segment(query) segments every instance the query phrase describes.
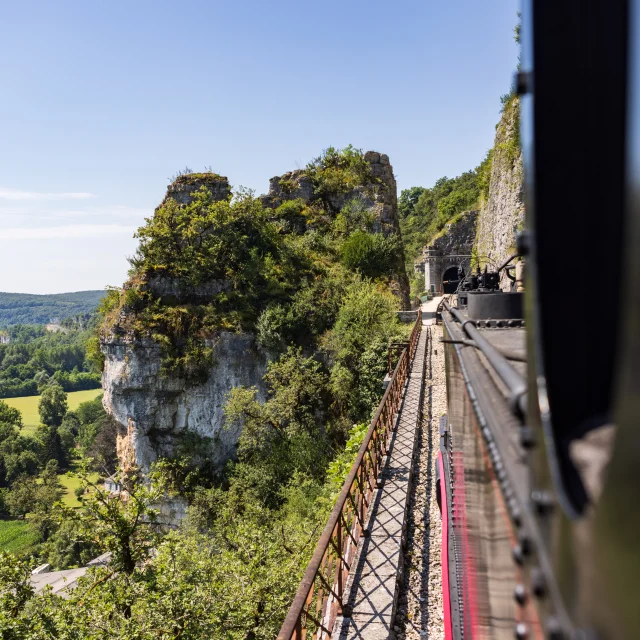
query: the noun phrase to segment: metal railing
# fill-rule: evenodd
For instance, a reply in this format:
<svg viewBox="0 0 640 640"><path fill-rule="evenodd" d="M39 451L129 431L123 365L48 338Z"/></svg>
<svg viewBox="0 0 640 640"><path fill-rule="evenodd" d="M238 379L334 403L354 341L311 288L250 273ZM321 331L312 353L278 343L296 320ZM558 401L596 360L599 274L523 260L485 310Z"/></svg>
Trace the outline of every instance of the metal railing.
<svg viewBox="0 0 640 640"><path fill-rule="evenodd" d="M420 309L407 346L401 354L390 381L332 511L301 582L289 611L278 636L278 640L326 640L331 637L332 628L337 616L343 613L343 597L347 580L358 542L363 533L367 515L376 487L376 483L395 423L422 327L422 313Z"/></svg>

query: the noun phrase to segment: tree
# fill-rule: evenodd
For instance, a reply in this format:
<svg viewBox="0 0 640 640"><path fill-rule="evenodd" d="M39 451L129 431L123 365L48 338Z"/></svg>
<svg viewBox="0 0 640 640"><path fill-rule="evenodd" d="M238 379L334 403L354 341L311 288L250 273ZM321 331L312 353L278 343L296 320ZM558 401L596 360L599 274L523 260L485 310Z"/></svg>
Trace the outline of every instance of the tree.
<svg viewBox="0 0 640 640"><path fill-rule="evenodd" d="M406 218L412 214L419 198L426 189L422 187L411 187L411 188L403 190L398 201L398 211L401 218Z"/></svg>
<svg viewBox="0 0 640 640"><path fill-rule="evenodd" d="M21 414L19 410L8 406L8 405L0 399L0 424L13 425L11 426L22 427L22 418Z"/></svg>
<svg viewBox="0 0 640 640"><path fill-rule="evenodd" d="M81 484L87 496L83 503L83 508L78 511L66 507L61 515L61 519L76 522L77 537L97 544L102 552L112 553L110 568L114 571L121 571L129 575L133 573L137 564L148 559L151 550L159 539L159 529L155 524L158 514L157 505L166 494L168 489L167 477L162 473L152 468L144 483L136 467L125 471L119 468L114 477L123 489L119 494L112 494L99 484L92 482L88 475L88 461L82 462Z"/></svg>
<svg viewBox="0 0 640 640"><path fill-rule="evenodd" d="M39 412L42 423L49 426L59 426L61 423L68 409L67 398L66 394L60 385L54 383L49 385L43 390L38 407Z"/></svg>

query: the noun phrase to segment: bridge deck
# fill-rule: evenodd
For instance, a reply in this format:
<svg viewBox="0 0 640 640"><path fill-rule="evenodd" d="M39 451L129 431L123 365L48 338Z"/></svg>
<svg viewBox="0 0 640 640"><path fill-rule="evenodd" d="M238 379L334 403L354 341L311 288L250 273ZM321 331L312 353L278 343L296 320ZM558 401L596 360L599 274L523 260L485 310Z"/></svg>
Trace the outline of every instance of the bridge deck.
<svg viewBox="0 0 640 640"><path fill-rule="evenodd" d="M421 333L387 459L371 509L367 528L370 535L361 538L346 588L344 616L338 617L331 637L343 640L361 639L372 640L386 639L393 635L394 617L403 570L403 544L406 533L408 502L418 430L422 417L424 382L429 331L426 326Z"/></svg>

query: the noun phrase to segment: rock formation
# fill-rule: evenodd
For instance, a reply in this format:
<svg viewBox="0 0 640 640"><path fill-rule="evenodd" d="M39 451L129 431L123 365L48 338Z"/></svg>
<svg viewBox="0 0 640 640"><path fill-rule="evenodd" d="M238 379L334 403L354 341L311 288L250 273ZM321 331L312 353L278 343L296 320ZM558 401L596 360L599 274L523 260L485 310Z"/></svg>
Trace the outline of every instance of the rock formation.
<svg viewBox="0 0 640 640"><path fill-rule="evenodd" d="M357 198L369 209L374 212L374 222L373 231L387 236L393 234L401 236L397 204L397 188L392 166L387 155L372 151L364 153L364 159L369 165L373 180L346 192L327 194L326 200L329 207L334 213L338 213L347 202ZM268 207L275 208L288 200L302 199L306 204L315 198L313 183L304 170L297 170L269 179L269 193L262 197L263 204ZM410 309L409 290L409 283L405 267L403 251L400 251L397 260L397 267L392 275L394 280L391 284L391 288L401 301L402 309Z"/></svg>
<svg viewBox="0 0 640 640"><path fill-rule="evenodd" d="M162 347L157 341L132 329L133 308L125 303L103 327L101 349L104 356L103 382L105 410L119 423L118 452L122 466L136 464L145 469L159 456L185 455L196 462L202 453L217 467L221 467L235 452L240 431L225 427L223 408L229 392L235 387L257 387L259 399L264 399L266 392L263 380L270 355L257 343L255 333L220 330L202 338L212 351L211 366L196 380L163 370ZM344 203L355 196L361 197L375 213L375 229L385 234L399 233L395 180L387 155L370 152L364 157L371 166L371 174L380 180L331 197L330 202L337 212ZM141 281L130 281L125 284L123 295L131 288L163 304L193 305L206 304L227 288L225 280L210 280L194 289L178 279L153 274ZM229 199L230 189L226 178L209 173L180 176L169 188L163 204L171 198L182 206L189 204L200 187L205 186L216 200ZM271 179L269 193L261 198L264 206L274 208L284 201L299 198L307 202L315 198L313 185L302 170ZM403 257L400 251L395 279L398 296L408 305L408 286Z"/></svg>
<svg viewBox="0 0 640 640"><path fill-rule="evenodd" d="M516 243L516 235L524 226L524 214L523 183L524 177L522 153L519 147L519 105L518 98L513 98L506 106L497 128L493 152L489 195L481 210L478 220L477 237L476 241L478 258L481 265L498 266L514 252ZM502 287L510 287L510 281L503 275Z"/></svg>

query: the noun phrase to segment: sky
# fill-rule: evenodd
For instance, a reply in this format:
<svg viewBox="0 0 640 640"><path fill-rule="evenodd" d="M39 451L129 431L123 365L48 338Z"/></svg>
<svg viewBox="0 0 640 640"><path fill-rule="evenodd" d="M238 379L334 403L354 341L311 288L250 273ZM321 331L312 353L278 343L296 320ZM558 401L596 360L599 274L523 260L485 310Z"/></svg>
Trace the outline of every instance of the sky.
<svg viewBox="0 0 640 640"><path fill-rule="evenodd" d="M332 144L388 153L400 189L431 185L442 175L452 177L477 166L492 145L499 116L500 96L508 91L518 58L512 30L517 20L518 0L325 0L321 2L280 0L153 0L32 1L0 2L0 277L0 292L55 293L118 286L127 278L128 259L136 250L135 230L162 200L171 176L187 166L198 172L208 167L228 177L233 187L244 186L264 194L270 177L301 167Z"/></svg>

